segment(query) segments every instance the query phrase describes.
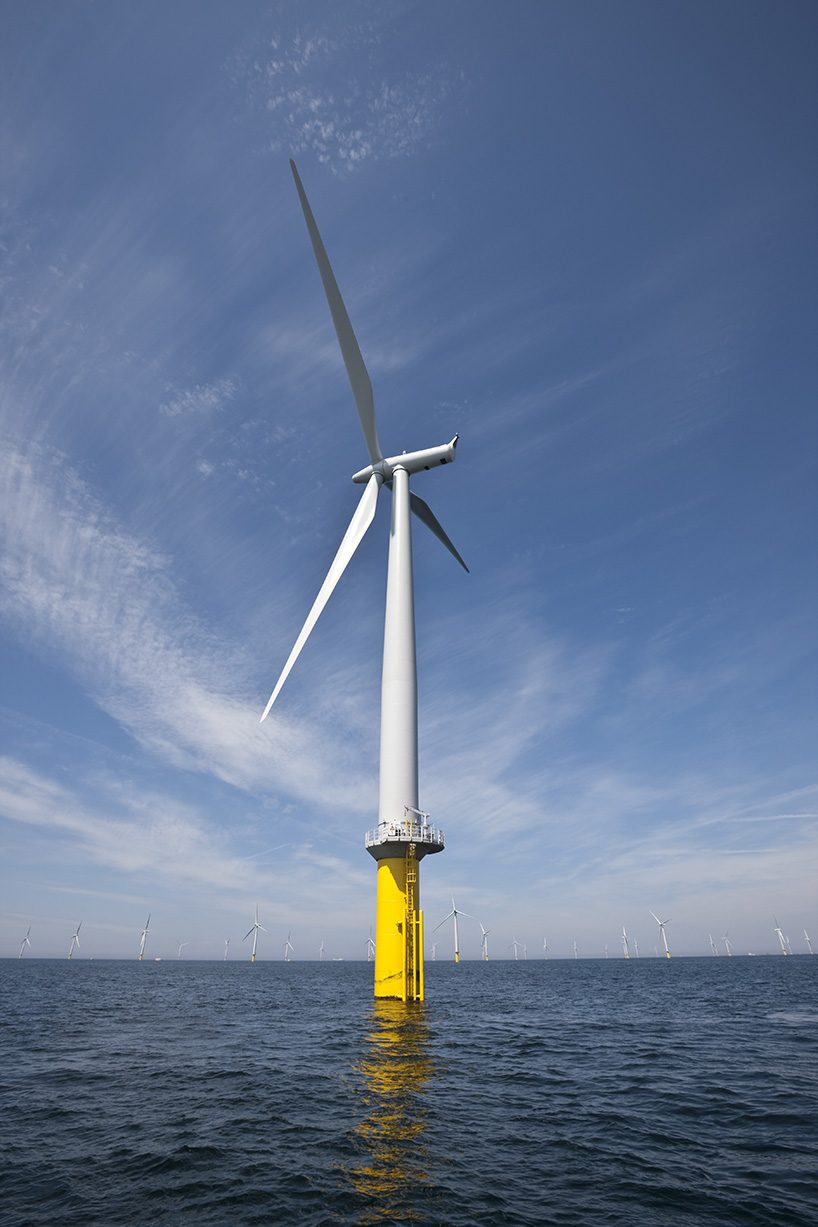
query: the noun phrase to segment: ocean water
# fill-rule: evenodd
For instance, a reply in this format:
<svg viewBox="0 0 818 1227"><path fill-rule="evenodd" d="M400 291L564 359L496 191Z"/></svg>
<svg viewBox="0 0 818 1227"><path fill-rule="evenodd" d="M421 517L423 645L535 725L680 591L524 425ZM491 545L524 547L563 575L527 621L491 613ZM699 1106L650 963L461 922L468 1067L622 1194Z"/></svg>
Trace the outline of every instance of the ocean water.
<svg viewBox="0 0 818 1227"><path fill-rule="evenodd" d="M4 1226L324 1224L558 1224L567 1225L818 1224L818 958L794 957L548 961L427 964L427 1001L421 1008L371 1001L371 965L344 963L3 961L0 965L0 1218Z"/></svg>

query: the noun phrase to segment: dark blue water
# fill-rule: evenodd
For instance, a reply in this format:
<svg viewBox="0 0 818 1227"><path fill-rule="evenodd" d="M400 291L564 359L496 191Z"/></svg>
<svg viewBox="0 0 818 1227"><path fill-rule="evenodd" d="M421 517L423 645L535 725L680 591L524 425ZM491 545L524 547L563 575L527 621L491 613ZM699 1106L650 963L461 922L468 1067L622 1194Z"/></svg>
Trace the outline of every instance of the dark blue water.
<svg viewBox="0 0 818 1227"><path fill-rule="evenodd" d="M4 1225L229 1224L628 1224L811 1224L818 1222L818 960L805 957L427 964L427 1002L422 1008L371 1002L371 966L360 964L0 961L0 1220Z"/></svg>

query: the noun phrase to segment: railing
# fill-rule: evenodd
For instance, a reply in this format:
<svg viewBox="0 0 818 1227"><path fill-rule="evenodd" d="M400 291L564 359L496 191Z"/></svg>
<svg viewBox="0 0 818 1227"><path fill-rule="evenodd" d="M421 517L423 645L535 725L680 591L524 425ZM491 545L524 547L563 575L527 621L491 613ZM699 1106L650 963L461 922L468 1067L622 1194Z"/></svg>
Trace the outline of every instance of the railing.
<svg viewBox="0 0 818 1227"><path fill-rule="evenodd" d="M365 832L365 847L369 847L392 842L413 842L442 848L445 844L444 834L440 829L424 824L406 821L382 823L372 830Z"/></svg>

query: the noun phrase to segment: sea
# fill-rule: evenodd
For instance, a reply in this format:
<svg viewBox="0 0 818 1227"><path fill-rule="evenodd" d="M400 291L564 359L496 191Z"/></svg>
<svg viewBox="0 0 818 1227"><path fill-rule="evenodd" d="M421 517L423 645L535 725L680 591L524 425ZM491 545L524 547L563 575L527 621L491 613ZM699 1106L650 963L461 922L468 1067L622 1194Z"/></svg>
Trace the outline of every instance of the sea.
<svg viewBox="0 0 818 1227"><path fill-rule="evenodd" d="M6 1227L216 1225L471 1224L673 1227L706 1224L818 1224L818 957L758 957L427 963L425 1004L372 1001L372 966L363 962L0 961L0 1222Z"/></svg>

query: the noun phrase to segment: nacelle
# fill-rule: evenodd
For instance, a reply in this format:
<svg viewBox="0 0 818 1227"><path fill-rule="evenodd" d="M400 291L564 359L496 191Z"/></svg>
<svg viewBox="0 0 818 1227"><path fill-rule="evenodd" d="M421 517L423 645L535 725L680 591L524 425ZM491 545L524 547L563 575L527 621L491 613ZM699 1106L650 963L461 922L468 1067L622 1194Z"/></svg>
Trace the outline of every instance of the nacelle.
<svg viewBox="0 0 818 1227"><path fill-rule="evenodd" d="M354 483L365 484L373 474L379 473L386 484L391 481L394 470L399 467L405 469L409 475L454 462L459 435L455 435L449 443L437 447L390 457L363 469L353 475L352 479Z"/></svg>

